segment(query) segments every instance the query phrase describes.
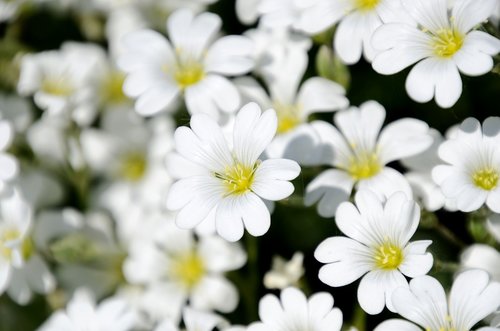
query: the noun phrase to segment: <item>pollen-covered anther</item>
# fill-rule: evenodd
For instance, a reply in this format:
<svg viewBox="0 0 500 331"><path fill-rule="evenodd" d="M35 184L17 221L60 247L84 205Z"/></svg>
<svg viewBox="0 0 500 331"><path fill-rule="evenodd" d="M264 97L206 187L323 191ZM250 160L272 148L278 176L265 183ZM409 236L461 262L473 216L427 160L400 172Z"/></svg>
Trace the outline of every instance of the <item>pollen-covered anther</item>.
<svg viewBox="0 0 500 331"><path fill-rule="evenodd" d="M395 269L399 267L403 260L403 254L401 248L394 244L387 242L377 247L375 254L375 262L377 267L381 269L387 270L391 270Z"/></svg>

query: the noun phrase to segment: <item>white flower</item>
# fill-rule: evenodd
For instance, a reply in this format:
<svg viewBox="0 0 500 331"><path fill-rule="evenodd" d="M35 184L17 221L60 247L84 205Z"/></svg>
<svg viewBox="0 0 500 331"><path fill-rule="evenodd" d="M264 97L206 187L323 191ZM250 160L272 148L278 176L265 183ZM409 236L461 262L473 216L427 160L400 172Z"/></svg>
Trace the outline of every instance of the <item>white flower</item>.
<svg viewBox="0 0 500 331"><path fill-rule="evenodd" d="M0 200L0 294L6 290L9 296L17 303L21 305L27 304L32 298L34 292L42 294L50 293L55 287L55 280L48 267L41 257L38 255L30 234L32 219L32 212L31 208L23 199L17 189L14 189L11 195Z"/></svg>
<svg viewBox="0 0 500 331"><path fill-rule="evenodd" d="M334 48L340 59L347 64L352 64L357 63L360 59L363 52L366 61L372 61L376 53L371 43L371 38L375 30L385 22L403 21L407 19L407 14L403 11L399 0L317 0L312 2L315 4L304 10L295 24L297 28L309 34L316 34L323 31L339 22L334 34Z"/></svg>
<svg viewBox="0 0 500 331"><path fill-rule="evenodd" d="M89 331L100 331L105 330L124 331L131 330L135 327L136 315L122 299L110 298L105 300L96 306L95 300L90 292L84 289L79 289L68 303L65 310L57 310L37 331L78 331L82 330Z"/></svg>
<svg viewBox="0 0 500 331"><path fill-rule="evenodd" d="M490 246L483 244L473 244L461 253L460 257L461 267L465 269L482 269L488 272L494 281L500 282L500 268L498 268L500 265L500 253L494 248Z"/></svg>
<svg viewBox="0 0 500 331"><path fill-rule="evenodd" d="M185 326L185 331L211 331L217 326L224 324L224 320L219 316L212 313L205 312L196 310L186 306L183 310L183 319ZM153 331L181 331L172 320L165 320L156 327Z"/></svg>
<svg viewBox="0 0 500 331"><path fill-rule="evenodd" d="M448 11L446 0L404 0L403 4L407 11L415 20L418 24L399 23L385 24L374 33L372 43L375 48L381 51L373 61L372 65L376 72L387 75L394 74L415 63L419 62L410 72L406 81L406 89L410 97L418 102L427 102L434 98L439 106L443 108L448 108L454 105L461 95L462 89L462 83L459 71L466 75L473 76L478 76L489 72L493 66L492 56L500 52L500 41L484 32L473 30L476 26L487 19L497 2L496 0L460 0L456 1L451 11Z"/></svg>
<svg viewBox="0 0 500 331"><path fill-rule="evenodd" d="M279 300L276 296L269 294L263 297L259 304L259 315L261 322L257 322L250 325L247 330L250 331L294 331L298 330L319 331L340 331L342 324L342 313L339 308L333 307L334 301L333 297L329 293L323 292L317 293L313 295L308 299L300 290L292 287L283 290Z"/></svg>
<svg viewBox="0 0 500 331"><path fill-rule="evenodd" d="M283 61L292 65L285 70L290 70L294 73L301 72L300 63L293 67L294 63L289 61L288 58L303 58L307 60L307 53L312 45L311 39L301 34L295 33L285 29L269 29L262 27L245 31L244 35L250 38L254 42L253 57L255 61L255 65L253 72L265 77L273 71L273 68L277 65L283 69ZM296 74L300 76L301 74Z"/></svg>
<svg viewBox="0 0 500 331"><path fill-rule="evenodd" d="M456 200L456 207L463 212L470 212L478 209L485 204L494 212L500 213L500 117L489 117L482 124L473 118L468 118L462 123L455 137L448 140L441 145L438 152L441 159L447 163L446 165L439 165L434 168L432 174L435 181L441 188L444 194L448 198Z"/></svg>
<svg viewBox="0 0 500 331"><path fill-rule="evenodd" d="M141 115L151 115L165 109L173 110L176 102L182 94L185 100L188 111L192 114L202 112L217 116L220 111L228 113L236 111L240 103L240 97L235 87L225 76L241 75L251 70L254 64L252 57L253 44L248 38L241 36L225 36L213 42L221 26L221 19L216 15L209 13L203 13L195 17L189 10L178 10L169 17L167 26L170 42L158 33L151 30L134 31L124 39L126 49L118 61L119 66L128 73L124 86L124 94L137 99L135 107Z"/></svg>
<svg viewBox="0 0 500 331"><path fill-rule="evenodd" d="M500 214L492 214L487 218L486 223L486 227L494 238L495 238L497 242L500 242Z"/></svg>
<svg viewBox="0 0 500 331"><path fill-rule="evenodd" d="M345 89L338 84L322 77L313 77L308 79L298 88L306 68L308 60L307 55L302 49L295 48L266 67L266 74L263 78L270 92L270 96L256 80L250 77L237 78L235 82L243 97L250 101L256 101L262 109L275 108L278 119L277 135L266 150L266 155L272 158L288 158L305 165L317 165L323 153L320 139L314 129L307 123L309 115L318 112L329 112L348 107L349 102L345 95Z"/></svg>
<svg viewBox="0 0 500 331"><path fill-rule="evenodd" d="M272 263L272 269L265 274L263 281L265 287L269 289L283 289L290 286L297 286L301 277L305 274L305 270L303 266L303 261L304 255L300 252L296 252L288 262L280 256L274 256Z"/></svg>
<svg viewBox="0 0 500 331"><path fill-rule="evenodd" d="M316 121L311 123L323 141L329 148L323 148L323 162L336 168L324 171L315 178L306 188L305 205L311 205L318 201L318 213L324 217L332 217L340 203L348 200L354 187L358 189L369 189L382 196L388 197L395 192L402 191L406 193L408 197L412 196L411 188L402 174L385 164L420 153L428 148L432 143L432 137L427 124L419 120L407 118L401 119L389 124L381 131L385 116L385 109L375 101L370 101L362 104L359 109L353 106L347 110L337 112L334 117L334 121L340 132L328 122Z"/></svg>
<svg viewBox="0 0 500 331"><path fill-rule="evenodd" d="M10 122L15 132L20 133L24 133L29 126L33 120L33 115L31 106L29 102L24 98L20 97L17 95L8 95L0 94L0 118L6 120Z"/></svg>
<svg viewBox="0 0 500 331"><path fill-rule="evenodd" d="M429 330L433 331L446 330L472 330L473 326L488 315L496 310L500 305L500 282L490 282L488 274L481 270L469 270L458 275L453 284L448 299L442 286L437 280L429 276L422 276L411 280L409 288L399 288L392 294L392 301L398 314L415 323L415 324L399 319L391 319L380 324L374 331L414 331ZM492 331L496 329L486 327L478 330Z"/></svg>
<svg viewBox="0 0 500 331"><path fill-rule="evenodd" d="M27 0L0 0L0 23L3 22L11 20L16 17L19 7Z"/></svg>
<svg viewBox="0 0 500 331"><path fill-rule="evenodd" d="M80 136L83 154L90 168L97 174L103 174L107 180L104 184L99 196L99 204L110 210L117 219L129 214L130 209L139 206L159 209L163 207L163 202L171 182L171 178L164 166L164 159L173 147L173 124L170 118L159 116L147 122L131 109L121 109L105 112L101 118L101 129L91 128L82 131Z"/></svg>
<svg viewBox="0 0 500 331"><path fill-rule="evenodd" d="M87 125L93 120L96 112L96 103L93 99L93 83L94 75L99 68L100 63L105 56L103 49L91 44L83 44L68 42L63 45L60 51L47 51L36 54L25 55L22 60L20 76L17 88L20 94L26 96L34 95L35 104L53 116L59 116L73 119L77 124Z"/></svg>
<svg viewBox="0 0 500 331"><path fill-rule="evenodd" d="M10 146L14 138L14 132L10 122L0 119L0 192L7 190L7 183L16 177L19 171L19 167L17 159L6 151Z"/></svg>
<svg viewBox="0 0 500 331"><path fill-rule="evenodd" d="M425 209L429 211L435 211L442 208L446 203L446 199L442 192L441 188L432 180L432 169L441 162L438 155L438 149L440 145L444 140L440 133L434 129L430 129L429 133L433 136L433 144L425 151L412 157L406 158L401 160L401 163L409 169L404 175L410 184L416 201L420 202Z"/></svg>
<svg viewBox="0 0 500 331"><path fill-rule="evenodd" d="M257 104L251 103L244 106L238 113L234 122L232 148L228 144L221 129L213 119L204 114L192 115L191 120L191 129L184 127L178 128L175 133L176 150L181 156L176 159L178 167L185 169L186 176L172 185L167 200L167 208L179 211L176 218L177 225L182 228L193 228L205 219L209 221L215 217L215 223L218 234L230 241L238 241L243 235L245 227L251 235L258 236L265 234L270 226L270 214L262 199L273 201L284 199L294 192L294 186L289 181L298 176L300 168L296 162L285 159L269 159L261 161L259 157L274 137L277 127L277 118L274 110L270 109L262 113Z"/></svg>
<svg viewBox="0 0 500 331"><path fill-rule="evenodd" d="M347 285L362 277L358 290L358 300L363 310L370 314L379 314L385 306L392 311L396 310L391 301L391 294L400 286L409 286L405 277L417 277L425 274L432 268L433 258L431 254L426 252L427 247L431 244L431 240L409 241L418 227L420 216L419 206L413 201L408 199L404 193L400 192L392 195L384 205L371 191L358 191L355 197L355 205L349 202L344 202L339 206L336 217L336 223L338 227L347 237L331 237L322 242L315 251L316 260L327 264L320 269L319 277L322 282L334 287L338 287Z"/></svg>
<svg viewBox="0 0 500 331"><path fill-rule="evenodd" d="M170 317L176 319L187 302L196 309L209 310L215 309L222 312L231 312L236 308L238 301L238 292L234 285L224 277L224 273L242 267L246 261L246 254L238 243L230 243L215 235L202 237L196 242L191 231L178 229L173 222L166 222L154 232L150 236L149 240L137 240L129 244L129 255L125 261L123 267L125 277L131 284L140 284L150 287L155 287L164 294L163 299L157 305L164 305L168 304Z"/></svg>

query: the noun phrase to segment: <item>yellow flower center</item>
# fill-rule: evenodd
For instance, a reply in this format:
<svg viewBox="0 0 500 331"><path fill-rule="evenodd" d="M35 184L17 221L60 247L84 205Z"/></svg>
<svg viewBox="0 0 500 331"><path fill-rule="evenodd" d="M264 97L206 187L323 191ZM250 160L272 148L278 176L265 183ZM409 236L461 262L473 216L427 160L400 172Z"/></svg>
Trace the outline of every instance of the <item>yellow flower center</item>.
<svg viewBox="0 0 500 331"><path fill-rule="evenodd" d="M355 0L355 7L359 10L367 11L370 10L374 9L378 4L381 1L379 0Z"/></svg>
<svg viewBox="0 0 500 331"><path fill-rule="evenodd" d="M485 190L490 191L496 188L498 184L499 178L499 172L491 168L485 168L477 171L473 173L472 178L474 184L478 187Z"/></svg>
<svg viewBox="0 0 500 331"><path fill-rule="evenodd" d="M273 107L276 111L278 119L278 125L277 132L281 134L289 131L294 128L302 122L300 115L300 107L297 105L286 105L279 103L274 103Z"/></svg>
<svg viewBox="0 0 500 331"><path fill-rule="evenodd" d="M435 330L436 331L457 331L457 329L453 326L453 322L451 318L451 316L447 315L446 318L445 325L440 327L439 329ZM435 331L432 329L433 328L428 327L424 330L426 331Z"/></svg>
<svg viewBox="0 0 500 331"><path fill-rule="evenodd" d="M125 74L119 71L112 71L104 80L101 89L102 98L104 102L112 104L119 104L129 99L126 96L123 92L123 85L125 78Z"/></svg>
<svg viewBox="0 0 500 331"><path fill-rule="evenodd" d="M403 260L403 254L401 249L396 245L389 242L386 242L380 246L376 249L375 256L375 263L378 268L386 270L393 270L399 267Z"/></svg>
<svg viewBox="0 0 500 331"><path fill-rule="evenodd" d="M433 34L433 46L435 54L440 57L444 58L448 58L452 56L462 47L464 39L463 35L454 29L446 28L447 29L442 29Z"/></svg>
<svg viewBox="0 0 500 331"><path fill-rule="evenodd" d="M226 168L224 174L215 173L215 177L216 177L222 180L226 187L228 195L236 194L241 194L245 193L250 190L254 179L254 174L259 164L258 162L251 167L246 166L240 163L237 163L231 166Z"/></svg>
<svg viewBox="0 0 500 331"><path fill-rule="evenodd" d="M19 231L15 229L8 229L0 233L0 256L2 256L8 260L10 260L12 255L12 249L6 245L8 242L13 241L19 239L21 235ZM26 238L22 241L21 248L21 252L24 260L28 260L32 255L34 251L34 246L31 238Z"/></svg>
<svg viewBox="0 0 500 331"><path fill-rule="evenodd" d="M205 74L202 64L196 61L188 61L179 64L176 68L174 73L174 77L179 87L183 90L188 87L197 83L204 78Z"/></svg>
<svg viewBox="0 0 500 331"><path fill-rule="evenodd" d="M193 252L187 253L189 254L179 256L175 258L172 264L171 274L173 278L181 283L189 289L190 289L197 285L204 275L205 275L206 271L204 263L200 256Z"/></svg>
<svg viewBox="0 0 500 331"><path fill-rule="evenodd" d="M378 157L376 153L360 153L351 159L350 163L347 169L352 178L356 180L360 180L370 178L378 174L382 167L379 161Z"/></svg>
<svg viewBox="0 0 500 331"><path fill-rule="evenodd" d="M120 177L130 181L137 181L143 178L146 171L147 166L147 162L144 154L139 152L131 152L125 155L124 155L121 161L119 171L119 175Z"/></svg>
<svg viewBox="0 0 500 331"><path fill-rule="evenodd" d="M60 96L67 96L71 95L74 91L73 87L68 81L68 80L62 77L57 78L45 78L42 82L41 87L41 91L51 95Z"/></svg>

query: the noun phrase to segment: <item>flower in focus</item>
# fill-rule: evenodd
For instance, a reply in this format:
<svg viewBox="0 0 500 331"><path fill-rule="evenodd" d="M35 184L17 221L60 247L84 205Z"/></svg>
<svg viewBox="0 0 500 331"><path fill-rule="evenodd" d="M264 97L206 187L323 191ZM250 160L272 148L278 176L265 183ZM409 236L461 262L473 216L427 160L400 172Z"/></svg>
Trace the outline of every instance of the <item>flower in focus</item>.
<svg viewBox="0 0 500 331"><path fill-rule="evenodd" d="M408 118L401 119L389 124L381 130L385 117L385 109L375 101L371 101L363 103L360 108L352 107L347 110L337 112L333 118L338 130L327 122L317 121L311 123L321 138L330 148L331 153L323 153L323 162L336 168L325 170L306 186L305 205L311 205L319 201L317 208L320 215L324 217L333 217L340 203L349 199L354 186L358 189L369 189L381 196L388 197L399 190L406 193L408 197L412 196L411 189L407 181L401 173L386 165L391 162L420 153L431 146L433 140L427 124L419 120Z"/></svg>
<svg viewBox="0 0 500 331"><path fill-rule="evenodd" d="M438 151L440 158L448 164L434 167L432 174L434 181L440 186L445 196L456 201L456 207L460 210L466 212L475 211L485 204L496 213L500 213L500 117L489 117L484 121L482 127L480 122L473 118L466 119L461 125L454 138L450 138L441 145Z"/></svg>
<svg viewBox="0 0 500 331"><path fill-rule="evenodd" d="M384 205L371 191L366 190L358 192L355 196L355 204L346 201L339 206L336 217L336 223L338 227L347 237L331 237L320 243L315 252L316 260L327 264L320 269L319 277L322 282L334 287L338 287L347 285L362 277L357 294L361 308L369 314L379 314L386 305L390 311L395 311L395 307L391 301L391 295L399 286L408 287L406 276L412 278L426 274L431 268L433 264L433 256L425 251L432 242L429 240L409 241L416 231L420 220L420 208L414 201L408 199L404 193L400 192L392 195Z"/></svg>
<svg viewBox="0 0 500 331"><path fill-rule="evenodd" d="M254 62L252 58L253 44L249 38L242 36L226 36L214 41L221 25L221 19L216 15L207 12L196 16L188 10L178 10L169 17L167 26L170 42L157 32L150 30L144 30L133 32L124 38L124 50L118 61L119 66L128 74L123 87L126 95L137 99L135 109L142 115L152 115L166 109L173 110L180 95L184 97L188 111L192 114L199 113L207 113L215 117L221 112L229 113L235 112L240 105L240 97L233 83L225 77L244 74L252 69Z"/></svg>
<svg viewBox="0 0 500 331"><path fill-rule="evenodd" d="M259 160L260 156L274 137L277 127L277 119L275 111L270 109L262 113L258 105L253 102L244 106L238 113L235 120L231 148L218 124L210 117L204 114L193 115L190 122L191 128L183 127L178 128L175 133L175 141L178 157L171 158L170 162L177 162L174 166L184 170L185 176L172 185L167 198L167 209L179 211L176 218L177 225L182 228L193 228L202 222L214 222L218 234L229 241L238 241L243 235L245 227L251 235L258 236L265 234L270 226L270 214L262 199L273 201L284 199L292 194L294 187L289 181L297 177L300 172L300 167L295 161L284 159L275 159Z"/></svg>
<svg viewBox="0 0 500 331"><path fill-rule="evenodd" d="M323 292L317 293L313 295L308 299L301 291L293 287L289 287L281 291L280 299L270 294L263 297L259 304L259 316L261 321L252 324L248 327L248 331L292 331L299 330L322 331L340 331L342 326L342 313L339 308L333 307L334 301L333 297L329 293Z"/></svg>
<svg viewBox="0 0 500 331"><path fill-rule="evenodd" d="M392 301L398 314L415 323L416 324L400 319L394 319L388 320L377 326L374 331L398 331L405 330L410 331L433 330L471 330L480 321L500 306L500 283L490 281L488 274L481 270L469 270L458 275L453 284L448 299L441 284L435 279L429 276L422 276L411 280L409 288L399 288L392 294ZM486 327L478 329L486 331L495 329Z"/></svg>
<svg viewBox="0 0 500 331"><path fill-rule="evenodd" d="M104 330L125 331L134 329L137 317L134 311L122 300L114 298L106 299L97 305L91 293L85 289L78 289L68 303L65 310L57 310L37 331L73 330L100 331Z"/></svg>
<svg viewBox="0 0 500 331"><path fill-rule="evenodd" d="M493 61L492 57L500 51L500 40L482 31L477 31L476 27L491 15L497 1L493 0L455 0L452 10L448 11L447 0L408 0L402 2L406 10L418 24L398 23L385 24L375 31L372 40L373 46L380 51L372 63L374 70L379 73L387 75L394 74L417 62L409 74L406 81L406 89L410 97L417 102L427 102L434 98L439 106L443 108L452 107L460 97L462 90L462 82L459 71L468 76L478 76L489 72L493 67Z"/></svg>

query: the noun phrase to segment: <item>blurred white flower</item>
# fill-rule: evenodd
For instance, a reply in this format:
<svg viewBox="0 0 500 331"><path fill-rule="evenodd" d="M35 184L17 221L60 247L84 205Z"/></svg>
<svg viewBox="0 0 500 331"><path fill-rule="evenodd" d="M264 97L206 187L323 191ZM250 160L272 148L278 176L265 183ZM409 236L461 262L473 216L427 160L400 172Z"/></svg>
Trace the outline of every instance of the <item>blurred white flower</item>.
<svg viewBox="0 0 500 331"><path fill-rule="evenodd" d="M237 288L224 277L224 273L242 267L246 261L246 253L238 243L229 243L216 235L200 237L197 242L191 231L178 229L173 222L166 222L151 235L150 240L135 240L129 244L129 254L124 263L123 269L125 277L129 283L155 287L165 295L156 298L164 301L155 304L169 307L170 317L176 320L187 301L193 308L205 310L216 310L227 313L233 311L236 307L239 299Z"/></svg>
<svg viewBox="0 0 500 331"><path fill-rule="evenodd" d="M15 95L0 94L0 119L6 120L10 122L13 128L16 133L24 133L29 126L33 120L33 114L31 106L26 99Z"/></svg>
<svg viewBox="0 0 500 331"><path fill-rule="evenodd" d="M243 34L249 38L254 42L253 57L256 63L253 72L264 77L271 75L277 70L288 70L295 75L299 76L303 75L302 62L307 60L307 53L312 45L312 41L307 37L290 31L285 29L269 29L261 26L255 29L248 30ZM283 68L283 62L291 64L287 68ZM295 62L291 62L292 59L301 60L296 63L297 67L294 67ZM287 72L281 72L282 75Z"/></svg>
<svg viewBox="0 0 500 331"><path fill-rule="evenodd" d="M37 106L47 111L49 115L61 117L65 119L71 119L80 125L88 125L94 119L96 112L96 104L93 93L94 75L98 72L99 66L105 56L104 51L96 45L67 42L58 50L25 55L22 60L20 76L17 88L19 93L24 96L34 96L34 100Z"/></svg>
<svg viewBox="0 0 500 331"><path fill-rule="evenodd" d="M433 179L441 188L445 196L456 201L456 206L460 211L469 212L475 211L485 204L494 212L500 213L500 117L489 117L481 124L478 120L471 118L466 119L461 125L454 138L449 139L441 144L438 151L440 158L448 164L434 167L432 173Z"/></svg>
<svg viewBox="0 0 500 331"><path fill-rule="evenodd" d="M16 177L19 171L19 165L17 159L12 155L6 152L6 151L10 146L14 138L14 132L12 126L8 121L0 119L0 193L6 191L8 186L8 182L9 182Z"/></svg>
<svg viewBox="0 0 500 331"><path fill-rule="evenodd" d="M115 238L113 231L113 225L108 215L102 212L91 211L85 214L71 208L67 207L63 209L44 210L38 214L33 231L33 239L37 249L58 262L58 266L55 271L60 287L70 292L74 292L81 287L85 287L99 298L113 291L119 283L123 281L123 275L121 270L124 253Z"/></svg>
<svg viewBox="0 0 500 331"><path fill-rule="evenodd" d="M188 307L183 308L183 318L185 329L179 328L174 322L170 320L166 320L159 324L153 331L178 331L182 330L189 331L211 331L217 326L224 324L224 320L219 316L212 313L200 311Z"/></svg>
<svg viewBox="0 0 500 331"><path fill-rule="evenodd" d="M41 118L30 126L26 133L27 142L42 164L47 164L53 166L70 166L75 170L79 170L85 167L85 160L82 153L81 147L77 138L71 132L68 121L64 118L50 116Z"/></svg>
<svg viewBox="0 0 500 331"><path fill-rule="evenodd" d="M314 129L307 123L309 115L318 112L330 112L348 107L349 102L345 95L345 91L343 87L336 83L327 79L319 77L313 77L308 79L299 87L302 78L305 72L308 60L307 55L300 49L295 48L288 53L286 57L278 60L269 65L263 78L270 92L270 96L256 80L250 77L237 78L235 82L245 101L256 101L262 109L274 108L278 117L277 135L266 150L266 155L272 158L286 158L294 160L301 164L308 165L315 165L319 163L323 153L320 139Z"/></svg>
<svg viewBox="0 0 500 331"><path fill-rule="evenodd" d="M439 106L443 108L452 107L458 100L462 92L462 82L459 71L468 76L478 76L489 72L493 67L493 61L492 57L500 51L500 40L482 31L475 30L477 26L490 16L497 1L493 0L459 0L455 2L451 11L447 10L447 0L403 0L402 2L406 10L418 24L398 23L385 24L374 33L372 43L375 48L380 51L372 63L375 71L382 74L388 75L396 73L417 62L409 74L406 81L406 89L410 97L417 102L427 102L434 98Z"/></svg>
<svg viewBox="0 0 500 331"><path fill-rule="evenodd" d="M426 123L416 119L404 118L389 124L381 130L385 117L385 110L383 106L374 101L367 101L358 108L353 106L347 110L337 112L334 116L334 121L340 132L328 122L316 121L311 123L325 144L331 147L328 150L324 149L322 162L336 168L323 171L306 187L305 204L310 206L319 200L317 208L319 215L326 217L334 216L337 208L340 203L348 200L354 187L358 190L363 189L370 189L382 197L387 197L398 191L404 191L408 197L412 197L410 185L401 173L386 165L391 162L420 153L430 147L433 140Z"/></svg>
<svg viewBox="0 0 500 331"><path fill-rule="evenodd" d="M371 42L371 38L375 30L384 23L391 22L407 21L409 18L403 9L399 0L310 0L309 3L315 3L311 6L304 10L295 24L298 29L309 34L317 34L339 23L336 28L333 41L333 45L336 53L343 62L347 64L355 64L360 60L362 53L367 61L372 61L376 53Z"/></svg>
<svg viewBox="0 0 500 331"><path fill-rule="evenodd" d="M404 175L412 188L415 200L422 204L425 209L429 211L435 211L441 209L446 203L446 199L442 192L440 187L432 180L432 171L433 167L441 163L438 153L438 149L440 145L444 140L441 134L436 129L430 129L429 133L433 138L433 144L425 151L416 155L401 160L402 164L410 170L404 174Z"/></svg>
<svg viewBox="0 0 500 331"><path fill-rule="evenodd" d="M253 323L246 329L249 331L293 331L298 330L321 331L340 331L342 326L342 313L339 308L333 306L334 300L331 294L324 292L315 293L308 299L300 290L290 287L283 290L279 299L275 295L268 294L261 299L259 305L259 316L261 321Z"/></svg>
<svg viewBox="0 0 500 331"><path fill-rule="evenodd" d="M486 223L486 227L494 238L495 238L497 242L500 242L500 214L492 214L487 218Z"/></svg>
<svg viewBox="0 0 500 331"><path fill-rule="evenodd" d="M295 161L284 159L268 159L263 161L258 159L276 134L277 120L275 111L270 109L262 113L258 105L250 102L238 112L233 129L233 142L229 144L218 124L206 114L193 115L190 122L191 128L183 127L178 128L175 133L176 148L179 155L175 160L171 158L170 163L177 162L175 166L184 169L185 176L172 185L167 198L167 209L179 211L176 218L177 225L182 228L193 228L202 222L213 222L215 216L215 226L218 234L229 241L238 241L243 235L245 227L252 236L260 236L266 233L270 226L270 214L262 199L273 201L285 199L293 193L295 187L289 182L300 174L300 167Z"/></svg>
<svg viewBox="0 0 500 331"><path fill-rule="evenodd" d="M131 207L140 205L144 207L160 209L172 181L164 165L164 159L173 147L173 124L169 117L159 116L147 122L131 109L116 109L108 111L101 116L101 128L91 128L81 131L81 142L83 154L89 166L97 175L103 175L107 180L102 183L97 203L111 211L117 220L128 213Z"/></svg>
<svg viewBox="0 0 500 331"><path fill-rule="evenodd" d="M105 300L97 305L93 296L87 289L78 289L68 303L65 310L59 310L53 313L51 317L37 330L40 331L77 331L81 330L92 331L112 330L117 331L126 331L134 329L137 317L134 311L122 300L115 298L110 298Z"/></svg>
<svg viewBox="0 0 500 331"><path fill-rule="evenodd" d="M23 199L17 189L14 189L11 195L0 199L0 294L6 290L9 296L17 303L21 305L25 305L32 299L33 291L42 294L50 293L55 287L55 280L47 265L37 253L30 234L32 223L32 212L31 208Z"/></svg>
<svg viewBox="0 0 500 331"><path fill-rule="evenodd" d="M300 252L296 252L288 262L280 256L274 256L272 263L272 269L265 274L263 281L265 287L269 289L283 289L290 286L298 286L300 278L304 275L305 271L303 265L303 261L304 255Z"/></svg>
<svg viewBox="0 0 500 331"><path fill-rule="evenodd" d="M315 252L316 260L327 264L319 270L319 277L322 282L334 287L339 287L347 285L361 278L357 294L361 308L369 314L380 314L386 305L389 310L394 312L396 308L391 301L391 294L399 287L407 287L408 283L405 276L412 278L426 274L433 266L433 256L425 251L432 241L428 240L409 242L416 231L420 220L420 208L402 192L394 193L384 205L372 192L365 190L358 192L355 196L355 204L346 201L339 206L336 216L336 223L338 227L347 237L331 237L320 243Z"/></svg>
<svg viewBox="0 0 500 331"><path fill-rule="evenodd" d="M416 324L400 319L390 319L377 326L374 331L396 331L447 330L472 330L473 326L495 310L500 306L500 283L490 281L488 274L481 270L470 270L459 274L453 284L448 299L441 284L435 279L429 276L422 276L411 280L409 288L399 288L392 294L392 301L398 314L415 323ZM498 330L485 327L477 330L491 331Z"/></svg>
<svg viewBox="0 0 500 331"><path fill-rule="evenodd" d="M7 21L9 21L15 18L18 12L19 8L26 0L0 0L0 23Z"/></svg>
<svg viewBox="0 0 500 331"><path fill-rule="evenodd" d="M490 246L483 244L473 244L463 251L460 256L460 262L461 268L466 269L482 269L488 272L494 281L500 282L500 253L494 248Z"/></svg>
<svg viewBox="0 0 500 331"><path fill-rule="evenodd" d="M192 114L199 113L207 113L213 116L218 116L220 111L227 113L235 112L240 104L240 97L232 82L225 77L244 74L252 69L254 62L252 58L253 44L249 38L242 36L226 36L214 41L221 25L221 20L216 14L204 13L196 16L188 10L178 10L169 17L167 25L170 42L160 34L151 30L145 30L134 32L124 38L125 49L118 61L119 66L128 73L124 86L124 94L137 99L135 109L142 115L152 115L166 109L173 110L177 100L182 95L185 100L188 111Z"/></svg>

